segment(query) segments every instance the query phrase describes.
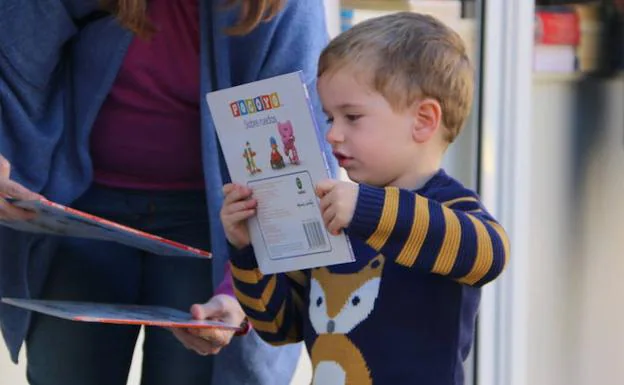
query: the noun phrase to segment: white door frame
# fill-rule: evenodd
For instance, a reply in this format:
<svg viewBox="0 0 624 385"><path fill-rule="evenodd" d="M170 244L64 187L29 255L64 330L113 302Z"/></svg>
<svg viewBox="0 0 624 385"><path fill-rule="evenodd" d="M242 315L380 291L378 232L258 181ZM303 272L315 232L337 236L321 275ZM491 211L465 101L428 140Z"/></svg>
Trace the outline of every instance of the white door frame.
<svg viewBox="0 0 624 385"><path fill-rule="evenodd" d="M481 118L481 169L480 189L485 205L504 226L509 234L511 241L510 259L504 273L498 280L484 288L479 319L477 341L477 385L527 385L528 265L529 224L531 176L529 172L531 159L531 102L534 1L524 0L484 0L483 35Z"/></svg>

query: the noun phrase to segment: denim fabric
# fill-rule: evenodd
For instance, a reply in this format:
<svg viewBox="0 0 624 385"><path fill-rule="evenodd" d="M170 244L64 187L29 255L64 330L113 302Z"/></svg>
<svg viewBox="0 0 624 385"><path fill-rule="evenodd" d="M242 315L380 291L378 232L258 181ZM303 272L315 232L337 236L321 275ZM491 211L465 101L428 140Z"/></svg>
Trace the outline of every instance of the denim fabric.
<svg viewBox="0 0 624 385"><path fill-rule="evenodd" d="M203 303L212 296L212 265L209 259L158 256L115 243L65 237L53 259L48 277L44 286L43 297L47 299L164 305L187 311L193 303ZM73 322L37 314L33 318L27 341L27 366L28 377L32 385L125 385L138 333L140 327ZM92 187L73 207L164 237L208 250L210 234L206 213L205 192L147 192ZM168 384L185 385L206 384L210 381L212 369L212 357L204 357L186 349L166 329L147 327L143 349L143 384L153 385Z"/></svg>

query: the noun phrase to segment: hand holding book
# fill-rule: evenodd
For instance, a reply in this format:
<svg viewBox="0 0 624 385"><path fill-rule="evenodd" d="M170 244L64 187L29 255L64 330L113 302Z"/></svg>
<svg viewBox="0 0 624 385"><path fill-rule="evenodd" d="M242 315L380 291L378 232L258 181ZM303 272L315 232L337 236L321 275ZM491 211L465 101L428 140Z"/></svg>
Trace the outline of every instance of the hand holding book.
<svg viewBox="0 0 624 385"><path fill-rule="evenodd" d="M224 347L228 345L233 337L238 334L243 334L247 330L242 330L238 332L234 330L214 328L198 329L170 328L174 335L186 348L192 350L201 355L209 355L218 354ZM215 295L211 300L204 304L196 304L190 309L194 320L214 320L222 322L229 325L244 325L246 317L241 307L234 298L228 295Z"/></svg>
<svg viewBox="0 0 624 385"><path fill-rule="evenodd" d="M317 184L315 190L316 194L320 199L320 207L325 225L330 233L334 235L339 235L351 222L355 211L359 189L358 185L354 183L328 179L322 181Z"/></svg>
<svg viewBox="0 0 624 385"><path fill-rule="evenodd" d="M220 215L226 236L231 245L238 249L243 249L251 243L247 220L256 214L257 201L252 196L252 190L244 186L230 183L223 186L224 202Z"/></svg>
<svg viewBox="0 0 624 385"><path fill-rule="evenodd" d="M21 221L33 219L36 216L33 212L16 207L5 199L8 198L14 198L28 200L33 200L40 199L41 196L27 189L21 185L15 182L10 179L11 169L11 165L7 159L0 154L0 220L9 221Z"/></svg>

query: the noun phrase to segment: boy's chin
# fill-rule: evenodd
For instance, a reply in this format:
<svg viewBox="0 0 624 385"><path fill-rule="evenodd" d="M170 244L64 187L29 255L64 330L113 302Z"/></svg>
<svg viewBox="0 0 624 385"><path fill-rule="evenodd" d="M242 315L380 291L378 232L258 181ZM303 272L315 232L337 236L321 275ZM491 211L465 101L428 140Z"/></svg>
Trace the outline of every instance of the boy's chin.
<svg viewBox="0 0 624 385"><path fill-rule="evenodd" d="M344 169L349 180L355 183L366 183L362 181L361 175L358 175L358 173L351 171L347 169Z"/></svg>
<svg viewBox="0 0 624 385"><path fill-rule="evenodd" d="M363 184L375 187L384 187L383 181L381 183L379 178L375 178L367 175L363 175L359 173L347 170L346 171L347 175L350 181L359 184Z"/></svg>

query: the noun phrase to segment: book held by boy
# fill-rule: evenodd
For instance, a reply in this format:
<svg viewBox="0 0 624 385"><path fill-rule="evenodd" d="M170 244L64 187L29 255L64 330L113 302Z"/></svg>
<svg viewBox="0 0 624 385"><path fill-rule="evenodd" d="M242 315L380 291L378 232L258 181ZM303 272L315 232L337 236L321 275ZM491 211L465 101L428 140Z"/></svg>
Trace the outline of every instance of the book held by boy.
<svg viewBox="0 0 624 385"><path fill-rule="evenodd" d="M209 93L206 97L232 182L250 187L254 198L258 201L257 214L249 220L250 236L260 270L265 274L297 270L350 262L355 259L347 237L343 234L336 236L330 234L324 226L318 199L315 194L315 184L323 179L329 178L330 174L317 131L317 126L302 73L296 72Z"/></svg>
<svg viewBox="0 0 624 385"><path fill-rule="evenodd" d="M211 253L122 225L78 210L55 203L45 199L24 201L9 198L8 201L14 205L38 213L34 219L26 221L0 221L0 225L6 226L21 231L43 233L52 235L94 239L116 242L159 255L210 258Z"/></svg>

